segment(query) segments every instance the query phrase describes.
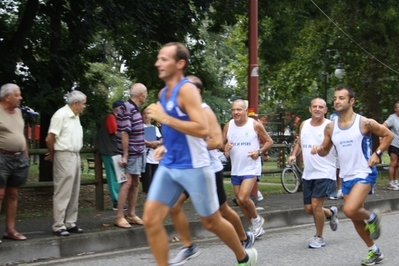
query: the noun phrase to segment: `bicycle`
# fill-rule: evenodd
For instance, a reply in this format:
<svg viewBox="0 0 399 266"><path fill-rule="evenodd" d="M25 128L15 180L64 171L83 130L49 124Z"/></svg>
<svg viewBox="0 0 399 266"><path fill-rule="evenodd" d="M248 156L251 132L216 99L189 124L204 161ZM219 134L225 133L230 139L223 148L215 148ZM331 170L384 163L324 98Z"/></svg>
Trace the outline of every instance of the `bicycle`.
<svg viewBox="0 0 399 266"><path fill-rule="evenodd" d="M282 172L281 177L281 182L283 187L285 191L291 194L301 190L302 186L302 176L303 172L302 171L296 163L295 160L292 165L287 165Z"/></svg>

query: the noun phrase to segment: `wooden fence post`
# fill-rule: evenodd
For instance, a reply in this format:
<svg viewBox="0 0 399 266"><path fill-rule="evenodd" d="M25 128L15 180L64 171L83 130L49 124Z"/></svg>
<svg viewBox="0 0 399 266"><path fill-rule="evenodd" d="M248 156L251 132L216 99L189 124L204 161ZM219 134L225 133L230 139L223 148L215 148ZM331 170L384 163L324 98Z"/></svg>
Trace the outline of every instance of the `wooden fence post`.
<svg viewBox="0 0 399 266"><path fill-rule="evenodd" d="M102 162L100 154L97 152L94 153L95 163L95 178L97 182L95 186L95 201L96 209L101 211L104 210L104 199L103 180L103 175Z"/></svg>

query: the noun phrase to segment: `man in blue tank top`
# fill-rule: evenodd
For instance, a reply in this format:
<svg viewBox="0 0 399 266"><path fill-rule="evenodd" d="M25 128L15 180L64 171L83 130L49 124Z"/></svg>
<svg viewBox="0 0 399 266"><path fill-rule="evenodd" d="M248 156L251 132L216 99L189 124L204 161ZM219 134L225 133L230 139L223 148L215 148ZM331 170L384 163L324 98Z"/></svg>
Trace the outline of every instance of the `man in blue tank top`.
<svg viewBox="0 0 399 266"><path fill-rule="evenodd" d="M155 65L158 70L158 77L165 81L165 86L159 93L160 102L150 105L147 110L149 116L162 124L162 131L164 139L163 145L154 151L154 158L161 161L155 175L145 202L143 219L148 241L157 264L164 266L168 265L168 258L169 246L166 231L163 225L164 221L183 191L187 191L197 212L201 217L204 227L217 235L224 243L230 247L235 254L239 265L256 265L257 253L253 248L244 250L236 233L233 226L223 218L218 210L219 206L216 190L215 175L211 166L209 154L205 140L209 134L209 129L206 117L201 105L201 98L195 86L184 77L184 73L187 68L189 57L189 53L186 47L180 43L167 43L159 52Z"/></svg>
<svg viewBox="0 0 399 266"><path fill-rule="evenodd" d="M327 125L324 134L324 139L322 144L318 146L313 146L311 153L326 156L333 145L336 147L340 164L340 177L343 178L342 191L344 198L344 203L343 210L346 216L351 219L359 235L368 247L368 256L362 261L362 265L373 265L383 259L383 255L380 250L373 241L380 236L381 228L380 224L381 218L379 210L368 211L364 207L364 202L368 194L372 194L376 183L377 173L375 165L379 163L383 151L387 149L393 138L393 134L385 127L375 121L375 120L360 116L353 111L353 106L355 102L354 93L348 86L343 86L335 88L334 99L334 107L337 112L339 117ZM374 153L371 149L372 145L371 134L375 134L383 139Z"/></svg>

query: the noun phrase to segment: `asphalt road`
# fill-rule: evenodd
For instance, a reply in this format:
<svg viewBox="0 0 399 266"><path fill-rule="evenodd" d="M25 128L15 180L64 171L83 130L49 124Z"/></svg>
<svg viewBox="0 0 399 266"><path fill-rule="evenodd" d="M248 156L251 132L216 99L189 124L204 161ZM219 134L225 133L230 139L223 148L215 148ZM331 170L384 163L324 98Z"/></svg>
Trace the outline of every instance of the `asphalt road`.
<svg viewBox="0 0 399 266"><path fill-rule="evenodd" d="M347 219L341 220L337 231L332 233L327 222L325 226L324 238L327 246L321 249L308 249L308 240L314 235L314 225L309 225L268 230L262 238L257 240L255 246L258 251L258 265L288 266L295 265L321 265L325 266L350 265L359 265L367 254L367 248L358 236L351 222ZM88 265L103 266L116 265L120 266L127 265L132 266L155 265L154 260L148 248L123 250L99 254L84 254L70 258L59 259L50 261L39 261L34 263L24 264L29 266L38 265L56 265L71 266L76 265L83 266ZM386 258L378 265L389 266L399 265L398 241L399 237L398 223L399 219L399 212L384 213L382 220L382 235L376 242ZM221 265L235 265L236 261L232 252L216 238L209 238L198 243L201 249L201 255L185 264L186 266ZM172 244L171 249L172 256L178 251L178 245Z"/></svg>

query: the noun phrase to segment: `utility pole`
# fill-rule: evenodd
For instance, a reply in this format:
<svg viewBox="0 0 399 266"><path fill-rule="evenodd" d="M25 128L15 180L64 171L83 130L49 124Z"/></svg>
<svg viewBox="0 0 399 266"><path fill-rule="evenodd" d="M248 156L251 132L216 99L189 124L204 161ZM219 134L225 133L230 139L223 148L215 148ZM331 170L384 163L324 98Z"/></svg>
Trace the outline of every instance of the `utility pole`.
<svg viewBox="0 0 399 266"><path fill-rule="evenodd" d="M248 77L248 97L249 107L253 110L255 114L258 114L258 78L259 74L258 59L258 0L248 0L249 8L249 28L248 32L249 44L249 54Z"/></svg>

